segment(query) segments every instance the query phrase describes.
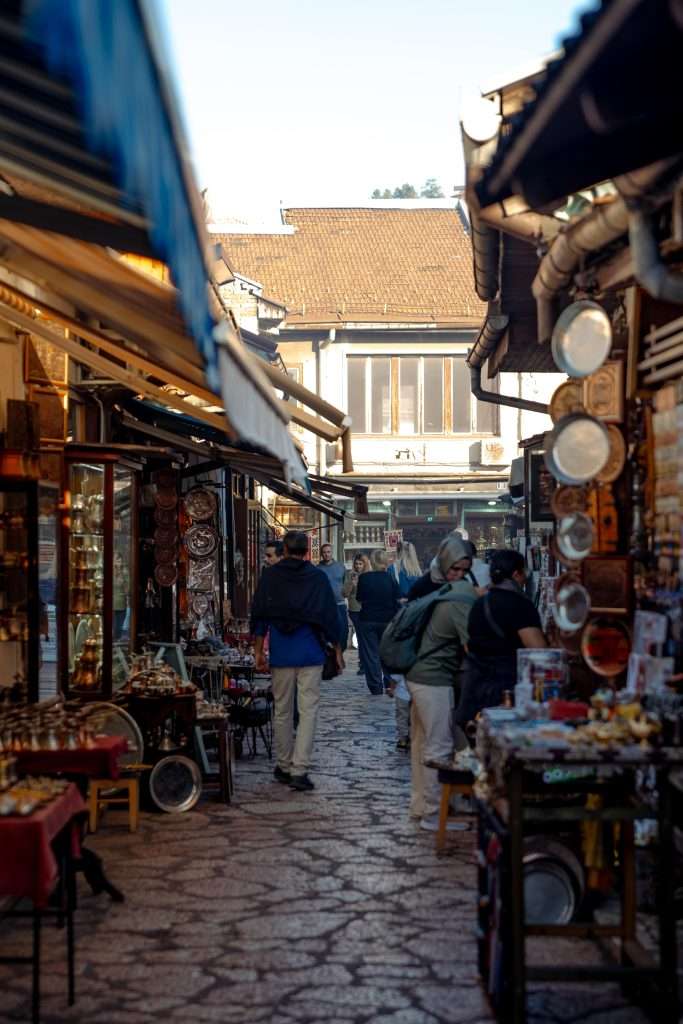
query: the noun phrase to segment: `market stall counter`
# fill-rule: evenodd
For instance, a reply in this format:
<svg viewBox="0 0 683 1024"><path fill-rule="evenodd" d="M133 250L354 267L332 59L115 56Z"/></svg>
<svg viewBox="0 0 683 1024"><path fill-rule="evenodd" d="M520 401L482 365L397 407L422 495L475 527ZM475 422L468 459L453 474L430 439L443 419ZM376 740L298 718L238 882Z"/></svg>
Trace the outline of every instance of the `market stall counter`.
<svg viewBox="0 0 683 1024"><path fill-rule="evenodd" d="M32 997L32 1021L37 1022L40 1018L41 934L43 919L48 916L56 917L59 923L66 923L68 1005L75 1003L75 944L74 927L75 887L74 872L76 859L79 855L81 827L86 808L76 786L70 783L46 779L27 779L17 782L6 777L11 782L0 795L0 897L9 898L8 906L3 906L0 918L31 918L34 937L31 956L0 955L0 964L31 964L33 972ZM57 885L57 905L48 907L48 903ZM21 909L21 900L30 900L30 909Z"/></svg>
<svg viewBox="0 0 683 1024"><path fill-rule="evenodd" d="M526 1020L526 981L611 981L638 986L643 997L660 1006L661 1020L678 1020L677 965L672 798L672 771L683 765L683 750L632 742L591 741L591 726L579 723L525 720L513 709L493 709L482 714L477 743L483 769L475 785L479 823L479 969L498 1019L520 1024ZM617 924L600 924L591 919L577 923L570 905L559 923L531 922L533 901L524 877L534 856L531 836L562 838L573 831L579 838L579 851L587 871L596 883L611 877L620 893L621 915ZM657 821L660 850L657 909L660 954L655 960L637 939L634 822ZM614 956L614 963L531 965L526 960L526 939L531 936L583 938L612 943L605 949ZM568 901L578 898L568 884ZM653 775L657 784L643 785ZM563 873L556 870L555 884Z"/></svg>

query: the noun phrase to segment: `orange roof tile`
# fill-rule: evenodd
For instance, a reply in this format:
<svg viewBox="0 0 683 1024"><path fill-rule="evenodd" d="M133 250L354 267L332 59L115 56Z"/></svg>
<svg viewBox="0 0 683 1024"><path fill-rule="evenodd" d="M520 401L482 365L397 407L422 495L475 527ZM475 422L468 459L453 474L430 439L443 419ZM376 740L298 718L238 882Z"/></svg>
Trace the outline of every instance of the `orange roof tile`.
<svg viewBox="0 0 683 1024"><path fill-rule="evenodd" d="M486 309L474 291L470 242L458 210L443 208L296 208L283 211L285 222L297 229L292 234L217 234L212 237L223 244L234 270L261 283L265 292L281 299L287 308L287 323L326 324L350 322L435 323L466 327L480 325Z"/></svg>

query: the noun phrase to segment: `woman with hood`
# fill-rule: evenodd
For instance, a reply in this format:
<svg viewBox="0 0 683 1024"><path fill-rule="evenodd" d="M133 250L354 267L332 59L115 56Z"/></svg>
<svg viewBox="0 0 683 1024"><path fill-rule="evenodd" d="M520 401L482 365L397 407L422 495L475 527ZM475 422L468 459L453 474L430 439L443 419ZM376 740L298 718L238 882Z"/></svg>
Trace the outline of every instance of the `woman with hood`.
<svg viewBox="0 0 683 1024"><path fill-rule="evenodd" d="M461 538L451 534L441 544L431 571L437 573L443 579L439 585L443 598L437 602L422 636L417 660L407 674L407 686L411 699L411 793L410 816L420 819L420 828L437 831L440 790L437 770L425 767L426 760L450 760L454 748L453 711L460 697L460 668L468 638L467 625L470 611L477 598L475 588L464 578L471 565L469 549ZM449 820L448 829L466 828L460 823ZM463 748L467 744L463 735L455 743Z"/></svg>
<svg viewBox="0 0 683 1024"><path fill-rule="evenodd" d="M410 588L406 596L409 602L423 597L440 589L446 583L463 577L454 575L451 568L457 558L452 557L456 548L451 547L454 543L460 546L456 549L463 554L462 561L467 560L466 573L471 567L472 560L468 544L463 539L459 532L453 530L440 544L436 554L431 563L428 571L417 579Z"/></svg>

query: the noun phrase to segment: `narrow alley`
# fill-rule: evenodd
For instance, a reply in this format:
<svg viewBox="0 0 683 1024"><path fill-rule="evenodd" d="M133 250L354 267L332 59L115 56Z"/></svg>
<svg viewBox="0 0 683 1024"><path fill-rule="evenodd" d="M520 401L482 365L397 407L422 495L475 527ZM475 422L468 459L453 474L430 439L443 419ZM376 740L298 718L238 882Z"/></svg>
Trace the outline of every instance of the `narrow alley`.
<svg viewBox="0 0 683 1024"><path fill-rule="evenodd" d="M229 808L207 799L198 810L178 817L143 813L140 831L130 836L116 812L109 812L102 831L88 841L103 857L112 880L127 893L124 905L111 904L106 896L94 897L79 883L77 1006L68 1011L62 934L46 928L43 1019L46 1024L146 1024L153 1020L252 1024L483 1024L493 1020L478 980L476 966L474 833L451 835L446 855L436 858L433 834L419 831L408 818L409 756L395 750L392 702L368 695L352 661L345 675L325 686L317 746L316 793L299 795L272 781L272 765L263 754L237 763L235 802ZM638 1024L645 1019L622 999L614 986L543 990L530 995L529 1024L582 1021L588 1024ZM26 1020L30 969L0 967L0 1021ZM19 942L15 924L12 945L17 952L27 952L30 930L24 923ZM549 955L561 955L562 945L553 947Z"/></svg>

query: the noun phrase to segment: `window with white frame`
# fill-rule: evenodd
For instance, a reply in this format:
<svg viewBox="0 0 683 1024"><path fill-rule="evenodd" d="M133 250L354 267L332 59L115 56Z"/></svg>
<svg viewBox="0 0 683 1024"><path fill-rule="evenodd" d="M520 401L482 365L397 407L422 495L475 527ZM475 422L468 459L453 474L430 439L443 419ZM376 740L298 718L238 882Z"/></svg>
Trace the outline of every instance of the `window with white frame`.
<svg viewBox="0 0 683 1024"><path fill-rule="evenodd" d="M494 435L498 430L498 411L496 406L473 399L470 388L470 372L463 355L402 355L398 356L352 355L347 357L347 410L352 419L352 429L356 434L441 435L481 433ZM488 379L484 372L481 383L489 390L497 391L497 381Z"/></svg>

